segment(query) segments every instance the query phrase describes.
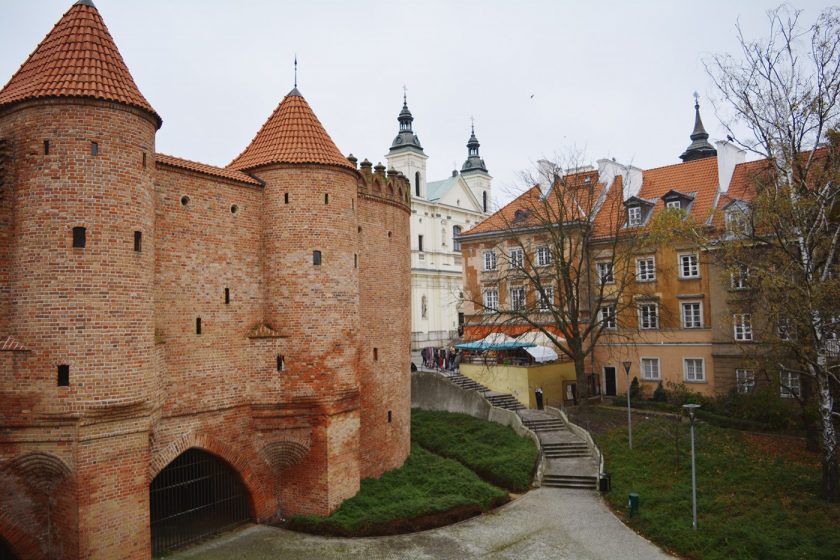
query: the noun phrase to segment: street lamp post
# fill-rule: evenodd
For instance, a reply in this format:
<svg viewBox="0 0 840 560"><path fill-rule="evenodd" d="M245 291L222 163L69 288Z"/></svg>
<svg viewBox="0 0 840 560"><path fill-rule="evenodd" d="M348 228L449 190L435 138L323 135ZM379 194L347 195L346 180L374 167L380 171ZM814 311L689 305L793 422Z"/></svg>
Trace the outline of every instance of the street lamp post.
<svg viewBox="0 0 840 560"><path fill-rule="evenodd" d="M631 412L630 389L630 383L629 376L631 365L631 361L624 361L623 364L625 371L627 379L627 407L628 429L628 441L629 449L632 449L632 427Z"/></svg>
<svg viewBox="0 0 840 560"><path fill-rule="evenodd" d="M698 404L684 404L683 408L687 410L690 419L691 433L691 455L692 477L692 526L695 531L697 528L697 511L696 488L696 477L695 454L695 436L694 432L695 416L696 410L701 406Z"/></svg>

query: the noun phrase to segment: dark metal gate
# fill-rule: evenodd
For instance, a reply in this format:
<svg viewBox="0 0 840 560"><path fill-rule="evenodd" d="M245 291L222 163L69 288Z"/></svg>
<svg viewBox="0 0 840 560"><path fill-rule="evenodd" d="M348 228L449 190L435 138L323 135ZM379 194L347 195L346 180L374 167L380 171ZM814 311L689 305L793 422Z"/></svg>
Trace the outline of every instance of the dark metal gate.
<svg viewBox="0 0 840 560"><path fill-rule="evenodd" d="M174 460L155 477L150 486L150 509L152 544L153 553L157 554L188 544L252 519L248 493L237 472L222 460L211 454L197 449L188 449Z"/></svg>

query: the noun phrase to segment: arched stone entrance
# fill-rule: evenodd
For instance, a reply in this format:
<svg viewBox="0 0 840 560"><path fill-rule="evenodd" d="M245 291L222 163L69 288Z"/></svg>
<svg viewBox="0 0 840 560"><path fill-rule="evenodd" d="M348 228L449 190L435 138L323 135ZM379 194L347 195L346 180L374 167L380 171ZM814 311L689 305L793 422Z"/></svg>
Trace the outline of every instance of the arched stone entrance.
<svg viewBox="0 0 840 560"><path fill-rule="evenodd" d="M19 560L12 549L10 544L5 541L1 535L0 538L0 560Z"/></svg>
<svg viewBox="0 0 840 560"><path fill-rule="evenodd" d="M253 519L253 510L249 493L240 476L228 463L215 455L196 448L190 448L183 452L157 474L150 484L150 517L153 554L157 554L185 545Z"/></svg>

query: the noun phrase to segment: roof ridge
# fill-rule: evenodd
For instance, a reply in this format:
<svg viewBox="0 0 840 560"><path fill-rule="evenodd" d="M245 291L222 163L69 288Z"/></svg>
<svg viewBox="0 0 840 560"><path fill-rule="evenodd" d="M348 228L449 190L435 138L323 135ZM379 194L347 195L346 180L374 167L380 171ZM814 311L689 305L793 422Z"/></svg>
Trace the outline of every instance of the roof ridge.
<svg viewBox="0 0 840 560"><path fill-rule="evenodd" d="M57 97L63 98L72 97L92 98L116 102L139 108L151 114L160 128L162 120L139 90L99 12L89 0L75 2L53 27L0 91L0 107L28 100Z"/></svg>
<svg viewBox="0 0 840 560"><path fill-rule="evenodd" d="M651 171L657 171L669 168L681 166L689 166L702 163L708 164L709 160L715 160L720 156L712 156L704 158L698 159L683 162L678 162L671 164L642 170L644 174Z"/></svg>

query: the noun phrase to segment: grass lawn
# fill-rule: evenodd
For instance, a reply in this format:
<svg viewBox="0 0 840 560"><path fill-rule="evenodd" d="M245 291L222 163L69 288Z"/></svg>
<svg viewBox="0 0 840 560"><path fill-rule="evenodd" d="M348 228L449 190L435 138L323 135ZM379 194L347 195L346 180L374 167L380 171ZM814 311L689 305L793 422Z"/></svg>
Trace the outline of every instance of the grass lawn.
<svg viewBox="0 0 840 560"><path fill-rule="evenodd" d="M529 489L539 452L531 439L519 436L510 428L462 414L414 409L412 413L412 441L440 456L455 459L489 482L514 492L523 492Z"/></svg>
<svg viewBox="0 0 840 560"><path fill-rule="evenodd" d="M520 491L527 489L538 452L531 440L519 437L510 428L459 414L413 410L412 415L412 445L410 455L402 467L383 474L379 479L363 479L358 495L347 500L330 516L294 516L288 520L288 528L312 533L343 536L364 536L403 533L440 526L481 513L509 501L508 492L482 479L484 472L491 473L494 480L512 480L511 484L502 486ZM497 458L514 462L513 466L501 464ZM428 441L436 447L423 448ZM437 452L438 447L447 452Z"/></svg>
<svg viewBox="0 0 840 560"><path fill-rule="evenodd" d="M681 422L660 418L645 419L634 416L633 451L628 450L626 426L610 428L595 437L606 458L606 470L612 473L612 492L606 496L618 513L626 516L628 492L640 493L640 514L627 523L658 544L692 559L840 559L840 505L831 505L817 499L821 471L818 456L794 450L802 446L800 441L776 436L759 436L700 423L696 427L698 507L698 531L691 529L691 476L689 426L687 419ZM676 442L676 429L679 434L679 453Z"/></svg>

